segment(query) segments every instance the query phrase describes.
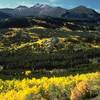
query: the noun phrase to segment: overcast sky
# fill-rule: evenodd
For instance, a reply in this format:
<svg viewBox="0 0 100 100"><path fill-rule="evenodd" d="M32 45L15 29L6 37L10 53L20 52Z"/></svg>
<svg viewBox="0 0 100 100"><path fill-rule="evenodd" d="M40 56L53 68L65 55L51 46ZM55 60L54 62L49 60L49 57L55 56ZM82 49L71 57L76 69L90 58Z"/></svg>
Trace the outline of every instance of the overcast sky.
<svg viewBox="0 0 100 100"><path fill-rule="evenodd" d="M14 8L20 5L25 5L30 7L31 6L35 5L37 3L44 4L48 4L54 6L59 6L69 9L69 8L73 8L77 6L82 5L92 8L99 11L100 13L100 0L0 0L0 8Z"/></svg>

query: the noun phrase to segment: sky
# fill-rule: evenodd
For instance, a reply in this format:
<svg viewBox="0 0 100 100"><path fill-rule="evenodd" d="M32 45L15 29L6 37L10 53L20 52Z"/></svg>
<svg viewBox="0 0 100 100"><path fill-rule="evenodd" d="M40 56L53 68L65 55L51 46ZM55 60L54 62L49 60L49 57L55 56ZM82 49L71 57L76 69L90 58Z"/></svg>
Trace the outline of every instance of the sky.
<svg viewBox="0 0 100 100"><path fill-rule="evenodd" d="M100 0L0 0L0 8L14 8L20 5L25 5L29 7L30 7L36 4L37 3L44 4L48 4L52 6L58 6L68 9L73 8L77 6L82 5L87 7L92 8L100 12Z"/></svg>

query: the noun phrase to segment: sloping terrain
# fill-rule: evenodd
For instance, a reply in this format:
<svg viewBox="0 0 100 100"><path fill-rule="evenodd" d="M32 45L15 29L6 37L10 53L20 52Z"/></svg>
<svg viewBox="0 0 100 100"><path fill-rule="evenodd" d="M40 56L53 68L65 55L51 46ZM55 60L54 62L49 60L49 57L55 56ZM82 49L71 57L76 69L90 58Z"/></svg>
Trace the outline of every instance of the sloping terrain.
<svg viewBox="0 0 100 100"><path fill-rule="evenodd" d="M44 18L49 17L58 18L70 20L94 20L98 21L99 20L100 22L100 14L94 10L83 6L79 6L75 8L67 10L67 9L59 7L54 7L47 5L39 4L37 4L31 7L21 6L19 6L13 9L9 8L0 9L1 12L8 14L13 17L31 17L29 16L33 17L37 17Z"/></svg>
<svg viewBox="0 0 100 100"><path fill-rule="evenodd" d="M39 27L31 27L33 28L16 29L18 28L6 30L5 31L3 30L0 32L2 33L0 37L0 65L10 68L24 68L26 67L30 69L31 68L41 69L45 68L48 69L59 68L57 69L65 68L65 69L76 66L82 66L94 64L98 65L100 62L100 33L98 32L81 32L75 31L77 32L62 30L64 29L55 29L57 30L47 28Z"/></svg>
<svg viewBox="0 0 100 100"><path fill-rule="evenodd" d="M6 9L0 9L0 67L0 100L58 100L99 100L100 96L100 14L94 10L83 6L80 6L70 10L67 10L60 7L53 7L46 5L37 4L32 7L20 6L14 9L4 8Z"/></svg>
<svg viewBox="0 0 100 100"><path fill-rule="evenodd" d="M40 99L49 100L55 100L53 99L60 100L93 100L99 100L100 98L100 74L99 72L97 73L91 73L78 75L74 76L60 77L50 77L52 78L45 77L37 79L35 78L30 79L16 80L0 80L0 98L3 100L7 100L5 99L12 100L42 100ZM25 74L30 76L30 73L28 72Z"/></svg>
<svg viewBox="0 0 100 100"><path fill-rule="evenodd" d="M3 12L0 12L0 19L3 19L11 17L10 16L10 15Z"/></svg>

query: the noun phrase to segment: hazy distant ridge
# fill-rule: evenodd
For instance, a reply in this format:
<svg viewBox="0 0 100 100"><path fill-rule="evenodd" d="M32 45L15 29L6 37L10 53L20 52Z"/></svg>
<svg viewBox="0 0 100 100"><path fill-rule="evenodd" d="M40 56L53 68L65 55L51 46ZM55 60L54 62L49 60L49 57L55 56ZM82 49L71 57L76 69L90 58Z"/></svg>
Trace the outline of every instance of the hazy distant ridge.
<svg viewBox="0 0 100 100"><path fill-rule="evenodd" d="M30 16L33 17L31 16L36 17L52 17L57 18L72 19L90 19L88 20L93 19L100 20L100 14L93 9L85 7L86 6L79 6L75 8L67 10L67 9L59 7L54 7L47 5L41 4L37 4L31 7L23 6L21 5L13 9L9 8L0 9L0 13L2 13L8 16L15 17L26 17ZM1 18L1 14L0 14L0 18Z"/></svg>

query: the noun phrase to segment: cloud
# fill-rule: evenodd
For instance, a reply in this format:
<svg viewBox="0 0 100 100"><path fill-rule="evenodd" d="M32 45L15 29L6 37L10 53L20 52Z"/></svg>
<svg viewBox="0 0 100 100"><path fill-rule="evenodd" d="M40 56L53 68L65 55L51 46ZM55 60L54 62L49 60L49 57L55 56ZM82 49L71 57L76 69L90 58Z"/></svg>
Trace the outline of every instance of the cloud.
<svg viewBox="0 0 100 100"><path fill-rule="evenodd" d="M49 2L56 2L58 0L49 0Z"/></svg>
<svg viewBox="0 0 100 100"><path fill-rule="evenodd" d="M57 1L58 0L47 0L52 3L53 3Z"/></svg>
<svg viewBox="0 0 100 100"><path fill-rule="evenodd" d="M95 9L96 11L100 13L100 9Z"/></svg>

